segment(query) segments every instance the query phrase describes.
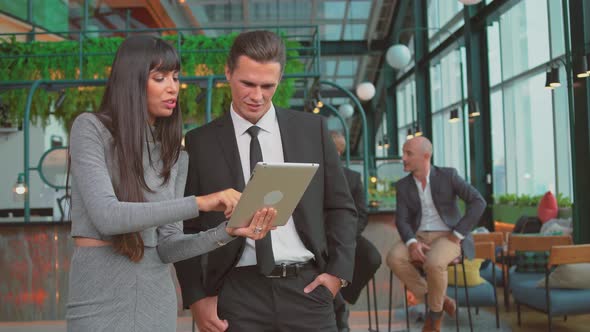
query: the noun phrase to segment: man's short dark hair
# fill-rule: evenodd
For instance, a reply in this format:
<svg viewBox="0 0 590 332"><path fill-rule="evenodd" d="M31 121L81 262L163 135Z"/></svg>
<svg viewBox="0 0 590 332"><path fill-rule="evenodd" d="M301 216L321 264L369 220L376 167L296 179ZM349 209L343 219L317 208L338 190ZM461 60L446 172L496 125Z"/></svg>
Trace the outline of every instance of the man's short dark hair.
<svg viewBox="0 0 590 332"><path fill-rule="evenodd" d="M227 65L231 74L237 66L238 58L243 55L257 62L261 63L278 62L281 68L281 73L283 72L286 61L286 52L283 40L276 34L272 32L263 30L252 31L244 32L237 36L231 48L227 61Z"/></svg>

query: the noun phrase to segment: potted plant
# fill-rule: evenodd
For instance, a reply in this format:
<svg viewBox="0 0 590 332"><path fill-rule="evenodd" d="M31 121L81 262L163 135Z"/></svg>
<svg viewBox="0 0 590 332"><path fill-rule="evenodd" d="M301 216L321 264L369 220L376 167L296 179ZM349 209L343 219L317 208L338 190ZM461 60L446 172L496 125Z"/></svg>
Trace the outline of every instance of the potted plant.
<svg viewBox="0 0 590 332"><path fill-rule="evenodd" d="M556 198L557 200L559 210L558 213L558 218L570 218L572 215L572 202L570 198L566 196L563 195L563 193L558 193Z"/></svg>
<svg viewBox="0 0 590 332"><path fill-rule="evenodd" d="M524 215L531 216L537 216L537 206L539 201L542 196L540 195L533 196L529 195L504 194L494 198L493 212L494 220L512 224L515 224L520 217Z"/></svg>

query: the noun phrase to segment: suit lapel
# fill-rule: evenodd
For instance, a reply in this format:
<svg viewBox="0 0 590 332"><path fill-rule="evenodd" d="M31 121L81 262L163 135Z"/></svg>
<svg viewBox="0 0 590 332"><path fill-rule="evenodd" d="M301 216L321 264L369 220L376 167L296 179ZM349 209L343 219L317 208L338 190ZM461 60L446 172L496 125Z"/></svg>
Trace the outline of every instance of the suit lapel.
<svg viewBox="0 0 590 332"><path fill-rule="evenodd" d="M439 215L442 219L442 215L440 212L439 205L437 199L439 196L438 194L440 190L440 180L438 172L436 167L432 166L431 165L430 176L430 187L432 199L435 207Z"/></svg>
<svg viewBox="0 0 590 332"><path fill-rule="evenodd" d="M233 124L231 119L230 112L226 112L224 116L220 118L217 124L218 128L218 132L217 139L220 146L220 149L227 163L230 170L234 185L236 190L243 191L245 186L245 182L241 165Z"/></svg>
<svg viewBox="0 0 590 332"><path fill-rule="evenodd" d="M421 208L421 203L417 187L415 181L415 180L412 174L409 174L407 184L409 187L408 189L410 202L414 202L414 203L418 208L419 211Z"/></svg>
<svg viewBox="0 0 590 332"><path fill-rule="evenodd" d="M439 184L438 173L435 167L431 167L429 179L430 183L431 192L434 198L435 194L439 191Z"/></svg>

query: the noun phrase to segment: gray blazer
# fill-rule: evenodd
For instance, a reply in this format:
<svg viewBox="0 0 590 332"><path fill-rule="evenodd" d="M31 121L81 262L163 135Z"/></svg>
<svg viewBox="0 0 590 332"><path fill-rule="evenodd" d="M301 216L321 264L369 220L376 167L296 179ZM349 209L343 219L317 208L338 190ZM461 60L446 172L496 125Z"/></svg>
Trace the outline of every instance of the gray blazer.
<svg viewBox="0 0 590 332"><path fill-rule="evenodd" d="M456 231L465 236L462 245L465 255L471 259L475 253L473 242L470 232L477 224L486 206L486 202L477 190L459 176L454 168L447 168L432 166L430 172L430 185L434 204L439 215L443 221L452 231ZM396 223L401 239L405 242L414 237L421 223L421 203L416 185L413 176L410 174L396 183L397 197ZM465 213L461 218L457 200L458 196L467 204Z"/></svg>

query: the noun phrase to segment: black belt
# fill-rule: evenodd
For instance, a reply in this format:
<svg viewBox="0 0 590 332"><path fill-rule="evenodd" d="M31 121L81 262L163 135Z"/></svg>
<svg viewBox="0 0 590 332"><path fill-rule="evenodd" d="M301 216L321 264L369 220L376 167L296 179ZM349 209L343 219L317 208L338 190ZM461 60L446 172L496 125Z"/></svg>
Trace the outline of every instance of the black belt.
<svg viewBox="0 0 590 332"><path fill-rule="evenodd" d="M294 277L298 276L301 270L305 269L314 268L316 265L312 262L307 262L305 263L296 263L287 265L287 264L276 265L273 269L270 274L265 277L269 278L285 278Z"/></svg>

